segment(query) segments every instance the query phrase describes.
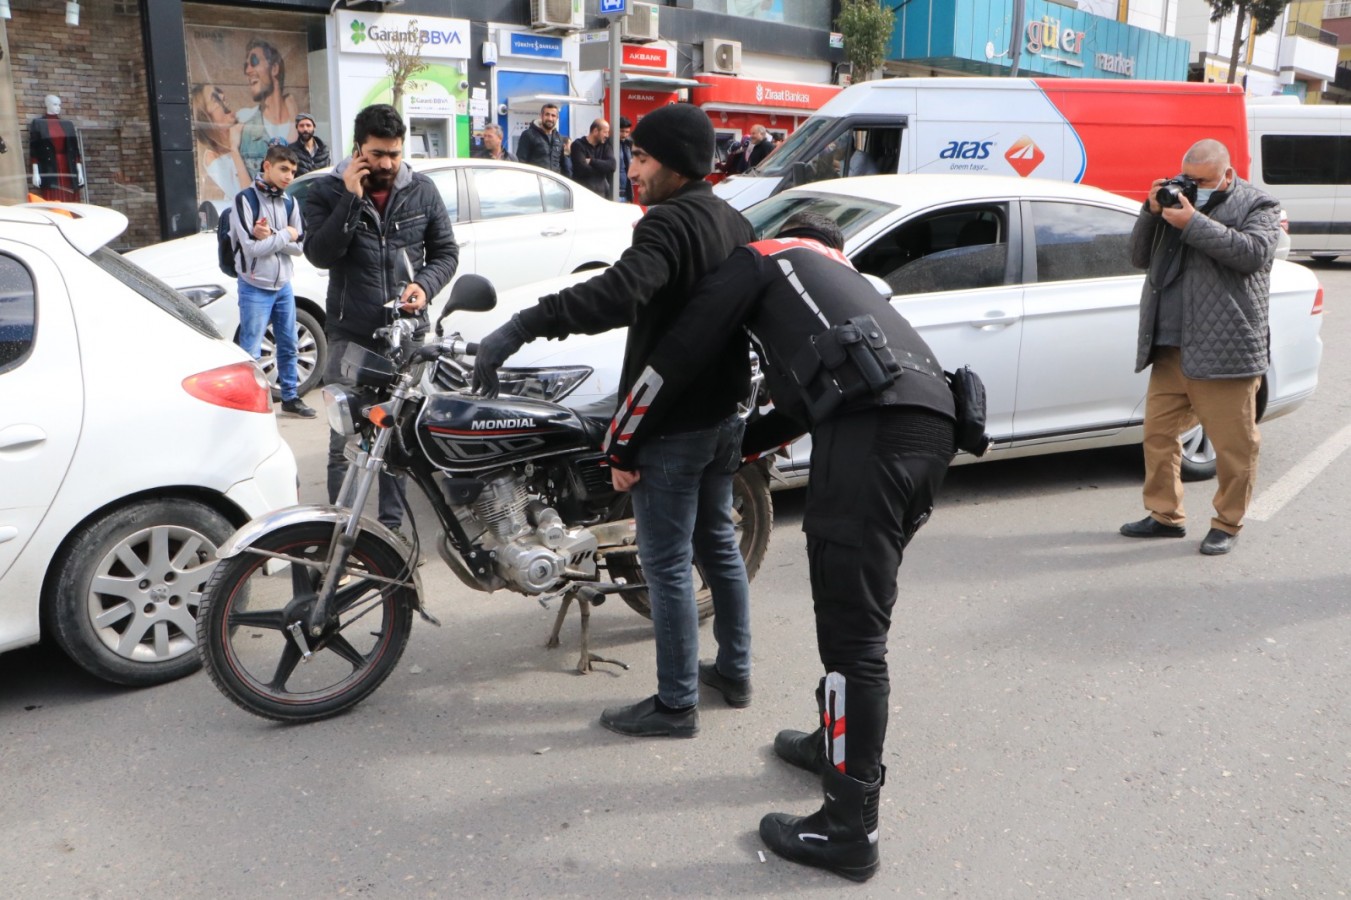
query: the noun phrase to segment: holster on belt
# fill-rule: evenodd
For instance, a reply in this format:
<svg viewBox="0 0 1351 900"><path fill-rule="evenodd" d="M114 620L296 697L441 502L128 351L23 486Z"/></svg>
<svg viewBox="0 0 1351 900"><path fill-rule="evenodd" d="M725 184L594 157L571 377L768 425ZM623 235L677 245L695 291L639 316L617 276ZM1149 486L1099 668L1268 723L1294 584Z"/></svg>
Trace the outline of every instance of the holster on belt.
<svg viewBox="0 0 1351 900"><path fill-rule="evenodd" d="M815 336L792 360L790 369L803 394L808 411L814 422L823 421L844 405L882 394L901 374L902 368L887 345L886 336L871 315L854 317Z"/></svg>

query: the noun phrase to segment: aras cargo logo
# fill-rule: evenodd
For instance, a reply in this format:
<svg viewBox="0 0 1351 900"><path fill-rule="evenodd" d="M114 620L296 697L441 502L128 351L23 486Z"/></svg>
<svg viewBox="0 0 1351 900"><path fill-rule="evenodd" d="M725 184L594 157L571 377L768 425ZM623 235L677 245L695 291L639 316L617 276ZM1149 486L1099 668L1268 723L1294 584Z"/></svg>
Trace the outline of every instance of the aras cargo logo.
<svg viewBox="0 0 1351 900"><path fill-rule="evenodd" d="M1010 148L1003 156L1020 176L1027 177L1045 160L1045 154L1027 135L1016 140Z"/></svg>

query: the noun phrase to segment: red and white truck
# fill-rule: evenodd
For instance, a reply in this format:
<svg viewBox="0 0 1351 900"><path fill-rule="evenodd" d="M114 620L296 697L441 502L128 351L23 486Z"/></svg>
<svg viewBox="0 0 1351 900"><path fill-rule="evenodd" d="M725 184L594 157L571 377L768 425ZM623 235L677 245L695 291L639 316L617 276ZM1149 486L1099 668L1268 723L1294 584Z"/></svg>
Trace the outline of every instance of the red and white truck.
<svg viewBox="0 0 1351 900"><path fill-rule="evenodd" d="M1238 175L1248 178L1250 161L1244 90L1238 85L1088 79L959 77L955 78L901 78L859 83L839 93L791 135L755 170L720 182L713 190L740 210L789 187L851 174L964 172L1047 178L1085 183L1141 200L1154 179L1178 173L1182 155L1197 139L1214 138L1227 144Z"/></svg>

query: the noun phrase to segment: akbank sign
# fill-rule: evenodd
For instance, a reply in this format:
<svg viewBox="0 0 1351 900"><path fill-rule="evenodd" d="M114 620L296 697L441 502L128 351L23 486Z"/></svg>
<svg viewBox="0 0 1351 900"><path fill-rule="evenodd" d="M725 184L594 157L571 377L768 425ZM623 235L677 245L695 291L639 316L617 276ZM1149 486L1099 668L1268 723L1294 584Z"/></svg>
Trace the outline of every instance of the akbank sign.
<svg viewBox="0 0 1351 900"><path fill-rule="evenodd" d="M339 34L339 48L342 52L383 55L390 49L403 45L420 45L422 56L428 58L468 59L470 55L469 46L470 22L464 19L388 14L369 14L341 11L336 14Z"/></svg>

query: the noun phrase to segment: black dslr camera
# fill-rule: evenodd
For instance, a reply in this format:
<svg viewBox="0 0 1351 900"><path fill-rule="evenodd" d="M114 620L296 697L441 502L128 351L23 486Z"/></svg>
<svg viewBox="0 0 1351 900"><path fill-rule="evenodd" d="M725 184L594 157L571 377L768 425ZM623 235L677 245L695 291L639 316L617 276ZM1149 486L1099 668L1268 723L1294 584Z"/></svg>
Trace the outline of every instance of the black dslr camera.
<svg viewBox="0 0 1351 900"><path fill-rule="evenodd" d="M1182 206L1180 198L1185 196L1189 202L1195 205L1197 197L1198 186L1196 181L1184 174L1180 174L1163 182L1156 192L1155 199L1161 207L1169 208Z"/></svg>

